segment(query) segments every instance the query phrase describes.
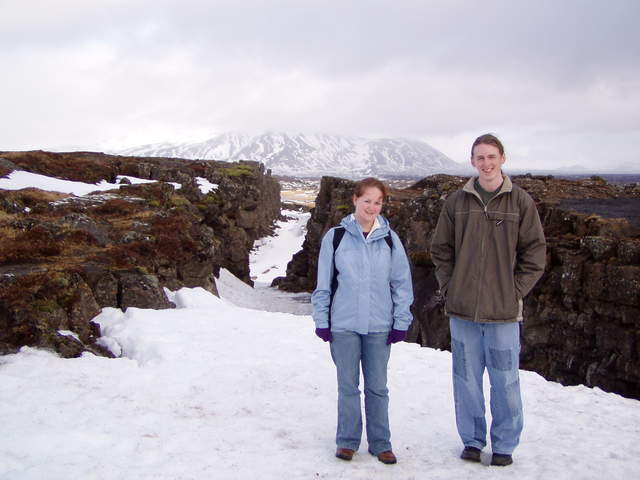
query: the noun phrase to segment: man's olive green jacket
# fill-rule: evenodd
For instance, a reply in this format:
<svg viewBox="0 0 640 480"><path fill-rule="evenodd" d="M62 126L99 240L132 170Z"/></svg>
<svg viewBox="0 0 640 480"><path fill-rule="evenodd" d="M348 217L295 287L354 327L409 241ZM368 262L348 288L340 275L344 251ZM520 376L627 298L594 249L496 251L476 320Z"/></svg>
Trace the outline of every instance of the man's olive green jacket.
<svg viewBox="0 0 640 480"><path fill-rule="evenodd" d="M485 206L474 186L474 178L470 179L462 189L449 195L441 212L431 246L431 256L436 268L436 275L442 292L446 297L445 307L447 315L478 322L512 322L522 319L522 300L544 273L546 248L543 230L534 201L523 189L512 183L509 177L505 176L501 189Z"/></svg>

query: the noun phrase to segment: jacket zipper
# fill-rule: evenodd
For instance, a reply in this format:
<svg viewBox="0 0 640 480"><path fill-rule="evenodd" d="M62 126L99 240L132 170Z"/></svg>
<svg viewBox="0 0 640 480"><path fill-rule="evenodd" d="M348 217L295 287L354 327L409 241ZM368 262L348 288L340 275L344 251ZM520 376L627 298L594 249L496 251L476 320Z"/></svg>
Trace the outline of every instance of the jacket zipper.
<svg viewBox="0 0 640 480"><path fill-rule="evenodd" d="M476 196L482 203L485 216L486 222L483 228L481 244L481 266L480 275L483 277L485 270L486 254L485 250L486 238L490 229L486 228L489 223L488 207L491 202L502 194L500 192L490 199L486 206L477 192L474 192ZM482 289L482 285L484 284L484 278L482 278L478 284L478 288L476 298L476 305L474 315L474 321L479 323L479 309L480 297Z"/></svg>
<svg viewBox="0 0 640 480"><path fill-rule="evenodd" d="M483 229L481 240L481 256L479 278L476 295L476 304L474 314L474 321L477 322L479 321L479 313L480 293L482 290L483 279L485 263L485 252L486 230L484 227ZM486 218L488 219L487 205L485 205L481 198L476 194L480 201L483 206L483 210Z"/></svg>

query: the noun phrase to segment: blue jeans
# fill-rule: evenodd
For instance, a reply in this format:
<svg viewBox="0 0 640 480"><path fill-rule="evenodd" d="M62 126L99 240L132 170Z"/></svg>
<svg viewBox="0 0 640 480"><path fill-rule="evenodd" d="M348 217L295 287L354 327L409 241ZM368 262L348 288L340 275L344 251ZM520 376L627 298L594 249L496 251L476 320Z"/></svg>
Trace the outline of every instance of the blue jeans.
<svg viewBox="0 0 640 480"><path fill-rule="evenodd" d="M504 323L480 323L463 320L452 316L450 322L453 364L453 385L457 428L464 445L482 449L486 444L486 436L485 403L483 389L483 376L485 367L489 374L491 389L490 405L492 417L490 434L493 453L511 454L518 444L523 425L523 415L519 379L519 363L520 343L518 322Z"/></svg>
<svg viewBox="0 0 640 480"><path fill-rule="evenodd" d="M387 368L391 346L386 344L388 332L363 335L353 332L332 332L332 340L330 344L331 354L337 370L338 392L338 417L336 439L337 447L358 450L362 434L362 422L359 384L361 363L364 379L365 409L368 450L375 455L386 450L391 450L388 410L389 401L387 383Z"/></svg>

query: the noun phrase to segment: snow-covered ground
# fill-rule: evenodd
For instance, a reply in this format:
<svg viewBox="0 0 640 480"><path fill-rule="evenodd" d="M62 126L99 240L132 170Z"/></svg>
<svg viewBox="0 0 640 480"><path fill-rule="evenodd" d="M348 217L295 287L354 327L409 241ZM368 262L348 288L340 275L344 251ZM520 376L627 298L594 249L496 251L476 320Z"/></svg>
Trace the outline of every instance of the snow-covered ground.
<svg viewBox="0 0 640 480"><path fill-rule="evenodd" d="M451 388L450 354L405 343L393 346L389 369L390 411L393 444L400 463L385 466L366 453L366 438L354 460L348 463L334 457L336 382L327 344L315 337L311 316L265 310L286 308L285 293L272 294L267 286L276 270L281 275L296 243L287 237L287 229L300 233L305 220L296 217L280 229L280 240L265 240L252 257L252 271L260 288L252 290L223 270L219 284L222 300L197 287L169 293L178 308L161 311L131 308L124 312L107 307L96 319L102 326L103 342L121 357L112 360L87 354L77 359L64 359L45 351L25 347L17 354L0 357L0 480L113 479L374 479L492 479L496 478L541 479L634 479L640 477L640 402L586 387L563 387L524 370L521 377L525 410L525 429L512 467L487 467L489 447L481 465L465 463L457 458L461 448L455 429ZM289 299L292 305L302 305L299 299ZM277 252L285 260L272 261Z"/></svg>
<svg viewBox="0 0 640 480"><path fill-rule="evenodd" d="M85 195L92 192L118 189L123 185L119 182L124 179L128 180L131 184L150 183L155 183L157 180L151 180L135 177L122 175L118 175L116 179L119 183L110 183L104 180L95 184L91 184L55 178L43 175L19 170L15 170L6 177L0 179L0 189L15 190L31 187L43 190L52 191L77 195ZM218 188L217 184L210 183L207 179L196 177L196 182L201 192L205 194ZM173 182L169 182L177 189L181 188L181 184Z"/></svg>
<svg viewBox="0 0 640 480"><path fill-rule="evenodd" d="M250 267L252 280L258 285L269 285L274 278L286 275L286 267L293 254L300 250L306 233L306 224L310 217L310 213L304 213L293 210L283 210L282 214L287 220L277 222L277 229L274 236L261 239L255 242L253 251L250 256Z"/></svg>
<svg viewBox="0 0 640 480"><path fill-rule="evenodd" d="M273 312L280 312L301 315L311 315L310 293L291 294L270 287L272 281L277 277L286 275L286 267L293 254L301 249L306 231L306 224L311 214L290 210L283 210L282 214L287 220L277 221L277 229L273 236L260 239L255 242L254 249L250 255L250 275L255 284L253 288L241 281L225 269L221 270L217 283L218 292L222 297L237 306Z"/></svg>

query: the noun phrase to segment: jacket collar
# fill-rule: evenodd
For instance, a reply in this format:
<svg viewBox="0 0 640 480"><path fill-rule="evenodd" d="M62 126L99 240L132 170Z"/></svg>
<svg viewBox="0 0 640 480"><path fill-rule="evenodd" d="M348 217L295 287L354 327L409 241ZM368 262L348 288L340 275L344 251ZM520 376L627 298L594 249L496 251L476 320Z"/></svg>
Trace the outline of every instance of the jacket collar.
<svg viewBox="0 0 640 480"><path fill-rule="evenodd" d="M375 221L372 229L367 237L367 240L380 238L386 235L390 229L389 224L387 219L380 215L375 219ZM354 214L350 214L342 219L340 225L352 234L364 239L361 227L355 218Z"/></svg>
<svg viewBox="0 0 640 480"><path fill-rule="evenodd" d="M496 196L512 191L513 187L512 181L511 181L509 176L503 174L503 182L501 187L499 191ZM474 182L478 178L474 176L469 179L463 187L463 191L474 195L481 198L479 193L475 190Z"/></svg>

